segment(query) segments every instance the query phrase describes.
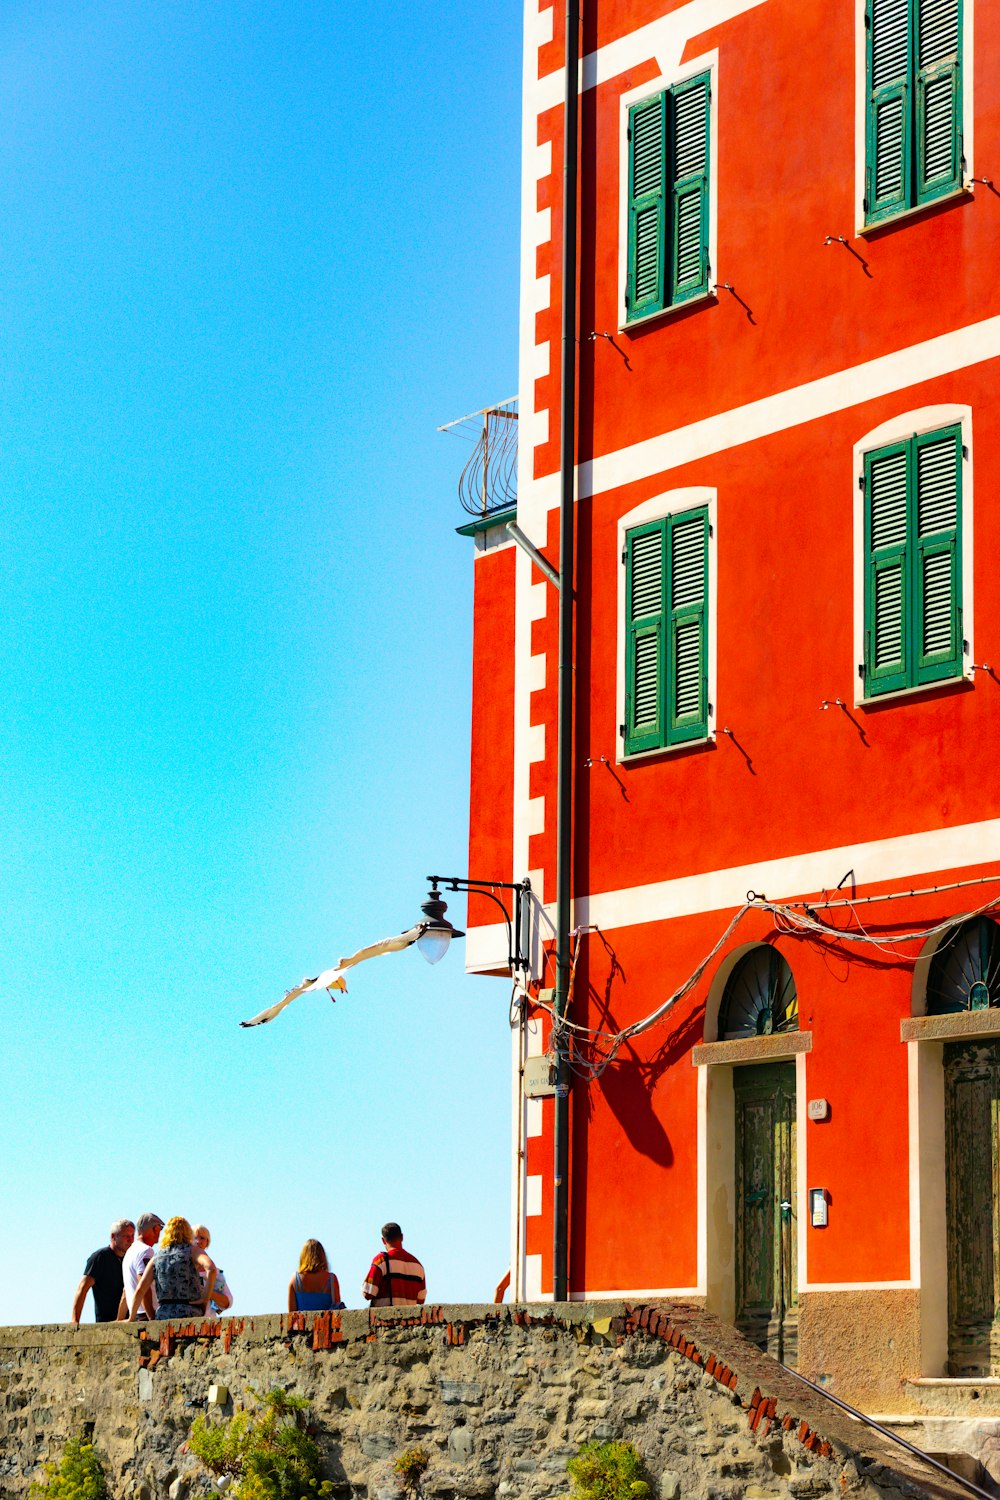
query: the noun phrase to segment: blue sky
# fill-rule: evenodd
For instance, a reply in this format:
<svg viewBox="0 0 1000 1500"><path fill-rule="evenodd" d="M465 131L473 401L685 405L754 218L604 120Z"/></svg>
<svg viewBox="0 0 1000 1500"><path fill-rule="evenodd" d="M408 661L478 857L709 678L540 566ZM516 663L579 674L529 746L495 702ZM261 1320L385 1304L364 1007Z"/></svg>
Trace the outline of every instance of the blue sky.
<svg viewBox="0 0 1000 1500"><path fill-rule="evenodd" d="M455 487L467 448L437 425L515 391L521 9L245 1L8 0L0 12L0 936L2 1196L0 1324L65 1320L84 1261L116 1216L181 1213L208 1223L241 1313L280 1310L304 1238L322 1238L352 1306L385 1217L397 1217L426 1266L433 1300L487 1299L508 1262L510 1051L505 984L463 975L461 947L433 970L412 950L357 969L342 1000L305 996L270 1026L243 1033L237 1025L302 977L415 920L429 871L466 873L472 561Z"/></svg>

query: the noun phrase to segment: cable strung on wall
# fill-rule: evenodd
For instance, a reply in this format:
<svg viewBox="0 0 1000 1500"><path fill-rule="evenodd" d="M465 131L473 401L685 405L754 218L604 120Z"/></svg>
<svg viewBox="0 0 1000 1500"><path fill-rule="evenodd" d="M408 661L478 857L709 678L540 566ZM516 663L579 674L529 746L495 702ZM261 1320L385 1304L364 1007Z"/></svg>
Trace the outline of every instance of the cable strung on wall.
<svg viewBox="0 0 1000 1500"><path fill-rule="evenodd" d="M993 897L981 906L963 915L951 916L932 926L914 931L881 938L874 936L864 928L852 902L846 902L859 928L857 932L822 922L807 906L803 911L776 903L761 903L773 914L775 930L790 935L802 931L849 942L872 945L895 961L917 962L920 956L901 953L892 945L914 942L925 942L939 933L956 927L995 908L998 904L998 897Z"/></svg>
<svg viewBox="0 0 1000 1500"><path fill-rule="evenodd" d="M576 1076L593 1080L599 1078L627 1042L657 1026L697 984L749 911L766 911L771 915L774 931L782 935L838 943L847 942L873 948L895 963L904 962L915 966L922 954L901 952L897 945L918 943L922 946L938 934L957 931L965 922L995 911L1000 904L1000 895L994 895L977 908L912 931L879 937L864 929L851 900L844 902L858 926L856 931L823 922L810 904L789 905L768 900L751 892L749 898L737 911L715 944L684 982L669 997L645 1017L616 1032L585 1026L558 1016L551 1005L525 996L526 1004L549 1015L555 1032L557 1027L573 1045L569 1065ZM574 976L583 929L577 929L572 935L576 944L573 959ZM987 878L1000 885L1000 876ZM584 1048L596 1056L584 1056ZM955 882L956 887L970 882Z"/></svg>

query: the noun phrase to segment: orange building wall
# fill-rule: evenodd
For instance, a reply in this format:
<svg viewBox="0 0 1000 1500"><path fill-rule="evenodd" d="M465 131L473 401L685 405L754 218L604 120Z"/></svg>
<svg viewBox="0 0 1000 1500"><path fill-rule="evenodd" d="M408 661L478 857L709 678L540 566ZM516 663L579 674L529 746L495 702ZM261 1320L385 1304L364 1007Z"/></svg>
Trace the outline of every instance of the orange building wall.
<svg viewBox="0 0 1000 1500"><path fill-rule="evenodd" d="M751 313L723 291L715 303L680 311L615 336L627 358L588 334L618 329L620 96L658 74L654 60L584 93L581 106L580 457L596 456L1000 313L1000 285L988 273L1000 227L1000 196L981 186L968 198L938 205L852 242L868 269L842 245L825 243L826 237L855 233L855 7L769 0L691 43L687 57L718 48L718 264L712 267L712 280L731 282ZM538 142L552 141L553 174L539 183L538 207L552 206L552 239L541 268L553 278L551 305L537 317L537 337L552 339L550 372L537 386L538 403L558 411L562 137L561 108L546 111L538 121ZM975 171L986 176L1000 149L1000 110L993 81L1000 73L1000 15L981 3L976 6L973 75L975 110ZM647 11L665 15L674 4L623 2L598 8L602 41L638 25ZM535 451L536 476L558 470L558 424L550 423L550 439ZM563 22L557 6L554 45L561 60Z"/></svg>
<svg viewBox="0 0 1000 1500"><path fill-rule="evenodd" d="M990 359L898 389L708 456L592 496L585 485L577 508L574 894L581 896L1000 817L994 761L1000 734L1000 685L985 673L901 699L857 708L854 444L881 423L920 407L954 403L972 407L975 613L966 623L978 663L1000 660L1000 592L993 577L1000 550L1000 415L995 397L1000 361ZM688 59L716 48L718 255L711 279L731 282L738 293L619 331L620 96L659 74L652 56L582 95L579 392L580 463L999 315L1000 194L978 185L974 196L935 206L860 239L855 236L856 6L768 0L688 44ZM829 1191L830 1226L807 1231L809 1282L899 1282L911 1277L909 1082L899 1022L912 1013L916 943L893 946L894 935L953 918L987 898L974 889L858 909L889 950L869 953L775 933L770 917L751 911L690 994L595 1081L577 1073L572 1084L570 1285L573 1291L694 1286L698 1278L698 1075L690 1051L705 1039L711 983L727 953L750 941L776 941L796 976L801 1028L813 1034L805 1065L808 1097L831 1102L828 1121L798 1123L809 1183ZM617 763L619 518L644 500L687 485L717 491L716 735L705 744L638 762ZM508 869L511 863L513 720L513 561L510 552L477 561L471 868ZM611 1033L649 1013L694 971L735 913L718 911L581 936L573 1018ZM534 406L549 409L548 437L520 459L537 480L558 472L562 107L541 112L534 139L552 144L552 174L539 181L535 207L551 209L551 240L538 251L538 273L552 276L551 304L534 318L533 340L550 340L549 373L534 383ZM545 616L531 624L531 652L547 656L545 687L531 695L530 723L546 725L546 760L529 767L529 797L546 799L546 829L528 839L528 867L544 872L545 898L554 898L557 597L548 590ZM976 0L974 57L975 175L991 176L1000 152L1000 11ZM551 1286L552 1101L544 1102L542 1134L526 1141L526 1175L542 1177L542 1212L527 1221L526 1249L542 1257L542 1285ZM679 8L680 0L603 0L584 15L584 52ZM542 77L561 66L563 17L556 5L553 41L538 54ZM534 540L558 563L558 513L550 509ZM990 871L974 865L903 885L942 884ZM550 957L540 983L554 983ZM501 743L512 758L498 770ZM848 871L830 868L831 887Z"/></svg>
<svg viewBox="0 0 1000 1500"><path fill-rule="evenodd" d="M508 546L478 554L475 561L470 795L472 814L470 821L469 872L472 879L491 878L512 880L514 716L514 550ZM488 900L469 894L467 926L488 925L496 921L496 908Z"/></svg>
<svg viewBox="0 0 1000 1500"><path fill-rule="evenodd" d="M600 891L734 865L990 817L1000 808L994 765L1000 726L1000 690L991 678L949 684L895 701L855 708L857 677L853 624L855 593L853 445L864 433L900 411L950 401L973 406L976 659L992 661L1000 644L1000 592L994 585L995 559L1000 553L1000 512L990 499L1000 491L1000 411L993 399L998 367L995 361L705 459L581 507L588 543L581 546L579 627L590 670L580 676L578 745L583 758L614 757L620 709L615 697L617 660L618 516L649 494L689 485L710 485L718 489L718 725L731 727L745 755L723 735L706 745L615 769L625 791L606 773L580 779L577 873L583 890ZM844 698L849 712L821 710L821 703Z"/></svg>

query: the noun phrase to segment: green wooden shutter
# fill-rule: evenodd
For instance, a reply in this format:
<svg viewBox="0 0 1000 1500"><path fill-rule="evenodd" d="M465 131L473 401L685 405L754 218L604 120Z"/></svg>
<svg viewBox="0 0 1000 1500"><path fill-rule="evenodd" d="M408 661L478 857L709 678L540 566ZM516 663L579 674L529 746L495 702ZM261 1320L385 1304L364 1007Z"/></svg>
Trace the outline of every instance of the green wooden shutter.
<svg viewBox="0 0 1000 1500"><path fill-rule="evenodd" d="M674 87L671 91L670 145L671 205L671 250L670 303L676 303L708 290L709 146L709 75L705 74Z"/></svg>
<svg viewBox="0 0 1000 1500"><path fill-rule="evenodd" d="M909 598L908 495L909 445L904 441L865 456L866 633L865 690L868 696L901 689L909 685Z"/></svg>
<svg viewBox="0 0 1000 1500"><path fill-rule="evenodd" d="M663 742L665 692L664 607L666 528L662 520L628 532L626 543L626 685L625 752L632 753L659 747Z"/></svg>
<svg viewBox="0 0 1000 1500"><path fill-rule="evenodd" d="M867 40L868 100L866 131L866 214L868 221L874 221L899 211L910 203L912 190L911 115L912 104L910 87L912 32L910 9L911 0L867 0L866 15Z"/></svg>
<svg viewBox="0 0 1000 1500"><path fill-rule="evenodd" d="M960 29L961 25L960 0L916 0L915 78L916 86L916 203L929 201L962 185Z"/></svg>
<svg viewBox="0 0 1000 1500"><path fill-rule="evenodd" d="M918 436L914 440L915 518L916 544L914 553L915 641L916 680L920 684L960 675L962 662L960 518L962 445L959 427L944 432Z"/></svg>
<svg viewBox="0 0 1000 1500"><path fill-rule="evenodd" d="M662 93L631 107L629 114L629 197L627 315L630 320L661 310L665 303L665 261L666 221L665 189L666 167L666 96Z"/></svg>
<svg viewBox="0 0 1000 1500"><path fill-rule="evenodd" d="M670 585L668 651L668 742L677 744L707 735L707 622L706 618L708 518L705 510L671 517L669 529L669 569Z"/></svg>
<svg viewBox="0 0 1000 1500"><path fill-rule="evenodd" d="M957 425L942 431L918 435L865 456L866 634L865 691L869 696L960 676L963 658L961 551L962 428Z"/></svg>

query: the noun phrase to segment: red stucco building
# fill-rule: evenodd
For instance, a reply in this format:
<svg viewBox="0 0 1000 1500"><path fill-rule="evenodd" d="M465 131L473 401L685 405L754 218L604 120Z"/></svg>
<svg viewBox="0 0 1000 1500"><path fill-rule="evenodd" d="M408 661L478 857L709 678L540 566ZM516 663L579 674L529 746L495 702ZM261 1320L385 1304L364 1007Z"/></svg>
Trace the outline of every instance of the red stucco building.
<svg viewBox="0 0 1000 1500"><path fill-rule="evenodd" d="M981 0L600 0L585 8L581 30L572 897L573 901L568 1278L571 1298L628 1293L698 1298L839 1394L885 1413L919 1408L931 1379L1000 1374L997 1103L1000 1092L1000 590L994 577L1000 552L1000 11ZM530 881L536 908L531 973L514 1007L513 1296L552 1295L552 1099L535 1059L550 1050L555 855L557 592L489 510L467 530L476 543L470 870ZM518 526L558 568L564 16L561 7L528 0L525 13ZM474 972L502 972L507 942L490 906L471 901L467 963Z"/></svg>

